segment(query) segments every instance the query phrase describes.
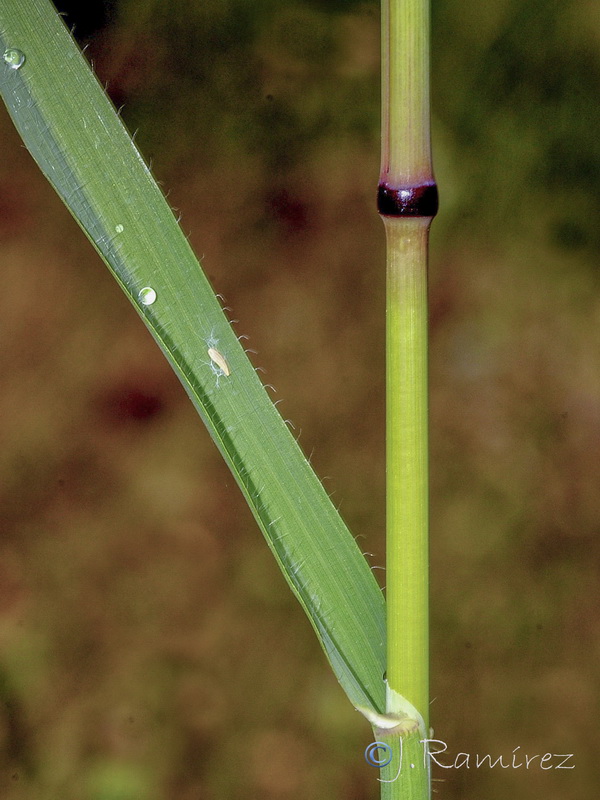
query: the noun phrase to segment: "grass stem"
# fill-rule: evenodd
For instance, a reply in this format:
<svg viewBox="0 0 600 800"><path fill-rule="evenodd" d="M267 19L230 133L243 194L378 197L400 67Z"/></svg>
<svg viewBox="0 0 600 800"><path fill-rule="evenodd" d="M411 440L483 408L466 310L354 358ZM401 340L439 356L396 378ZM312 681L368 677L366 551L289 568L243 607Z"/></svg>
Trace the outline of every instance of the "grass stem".
<svg viewBox="0 0 600 800"><path fill-rule="evenodd" d="M382 147L378 207L385 225L387 248L387 539L387 714L416 720L419 732L402 722L388 740L394 753L393 772L396 763L403 765L402 750L414 753L409 768L400 769L390 783L382 783L382 797L423 800L430 796L429 766L425 757L415 757L421 748L419 740L427 737L429 700L428 551L428 398L427 355L427 266L429 225L437 210L437 192L431 161L429 109L429 0L382 0ZM384 781L390 773L389 768L381 774Z"/></svg>
<svg viewBox="0 0 600 800"><path fill-rule="evenodd" d="M421 217L409 218L385 218L388 253L387 340L387 523L388 527L387 566L388 649L387 656L387 677L389 686L408 700L419 712L427 725L428 691L428 464L427 375L427 288L426 263L429 220Z"/></svg>
<svg viewBox="0 0 600 800"><path fill-rule="evenodd" d="M429 34L430 23L429 0L382 0L382 137L381 182L395 186L415 186L433 182L430 139Z"/></svg>

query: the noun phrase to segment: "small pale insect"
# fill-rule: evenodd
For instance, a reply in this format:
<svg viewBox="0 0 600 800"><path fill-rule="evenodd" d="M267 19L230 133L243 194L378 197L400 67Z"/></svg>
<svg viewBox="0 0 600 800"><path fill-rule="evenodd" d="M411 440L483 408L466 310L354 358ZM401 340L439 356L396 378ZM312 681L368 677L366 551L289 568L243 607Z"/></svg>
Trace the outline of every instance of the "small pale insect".
<svg viewBox="0 0 600 800"><path fill-rule="evenodd" d="M221 353L213 347L210 347L207 352L212 361L215 363L225 376L230 376L230 370L229 366L227 362Z"/></svg>

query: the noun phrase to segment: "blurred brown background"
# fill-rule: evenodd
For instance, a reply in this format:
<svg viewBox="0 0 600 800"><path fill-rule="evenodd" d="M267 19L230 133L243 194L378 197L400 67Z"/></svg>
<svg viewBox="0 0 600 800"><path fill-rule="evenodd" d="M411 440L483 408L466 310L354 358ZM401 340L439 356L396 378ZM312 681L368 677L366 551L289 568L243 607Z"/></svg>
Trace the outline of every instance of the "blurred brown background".
<svg viewBox="0 0 600 800"><path fill-rule="evenodd" d="M2 108L0 119L0 797L10 800L326 800L376 800L378 773L362 757L372 732L349 706L219 456L182 390L130 305L28 156ZM580 800L598 784L600 495L599 249L600 139L598 132L600 10L595 1L433 0L433 127L441 212L433 227L431 269L432 569L432 723L452 762L457 754L572 754L575 769L436 769L436 797L452 800ZM169 195L216 290L221 293L283 403L303 446L374 566L384 565L384 238L374 205L379 156L379 7L351 0L114 0L60 5Z"/></svg>

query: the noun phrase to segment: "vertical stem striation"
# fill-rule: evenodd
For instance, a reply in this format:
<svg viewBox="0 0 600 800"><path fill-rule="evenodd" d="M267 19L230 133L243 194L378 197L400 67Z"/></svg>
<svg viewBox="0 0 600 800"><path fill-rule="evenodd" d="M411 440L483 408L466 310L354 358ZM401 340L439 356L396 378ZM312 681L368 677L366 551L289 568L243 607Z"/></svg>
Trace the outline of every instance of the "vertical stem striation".
<svg viewBox="0 0 600 800"><path fill-rule="evenodd" d="M411 188L434 183L432 171L430 136L429 47L429 31L430 23L429 0L382 0L382 150L380 183L396 188L404 187Z"/></svg>
<svg viewBox="0 0 600 800"><path fill-rule="evenodd" d="M387 677L389 687L409 701L427 722L429 700L428 687L428 421L427 384L427 282L426 267L429 218L384 218L388 248L387 349L387 575L386 579L388 632Z"/></svg>
<svg viewBox="0 0 600 800"><path fill-rule="evenodd" d="M427 266L429 228L439 203L431 162L429 105L429 0L382 0L382 153L377 205L385 226L387 246L387 650L388 714L412 713L419 720L420 738L426 738L429 722L428 533ZM426 799L430 795L429 772L422 759L417 766L401 773L384 791L385 797ZM411 741L419 735L410 734Z"/></svg>

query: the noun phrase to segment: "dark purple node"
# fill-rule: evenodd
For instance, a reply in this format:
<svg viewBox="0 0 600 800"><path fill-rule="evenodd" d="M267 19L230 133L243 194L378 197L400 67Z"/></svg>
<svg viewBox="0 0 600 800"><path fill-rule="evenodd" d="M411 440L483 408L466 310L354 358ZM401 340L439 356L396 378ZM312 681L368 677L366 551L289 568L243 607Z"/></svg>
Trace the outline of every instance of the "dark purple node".
<svg viewBox="0 0 600 800"><path fill-rule="evenodd" d="M434 217L438 210L438 193L437 186L434 182L415 186L393 187L383 183L379 185L377 202L378 210L381 215L390 216Z"/></svg>

